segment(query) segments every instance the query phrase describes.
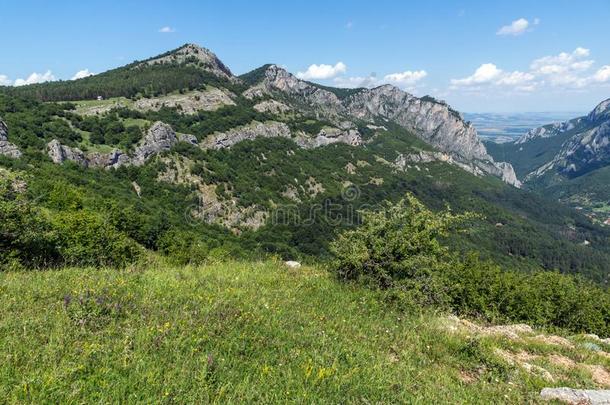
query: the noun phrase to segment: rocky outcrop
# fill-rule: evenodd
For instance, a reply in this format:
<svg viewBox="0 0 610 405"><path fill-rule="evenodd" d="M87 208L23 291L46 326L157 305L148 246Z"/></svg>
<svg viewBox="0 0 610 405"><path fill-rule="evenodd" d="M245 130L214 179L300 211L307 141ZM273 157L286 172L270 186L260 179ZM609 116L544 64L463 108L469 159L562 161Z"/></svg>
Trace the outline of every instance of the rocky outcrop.
<svg viewBox="0 0 610 405"><path fill-rule="evenodd" d="M455 162L463 165L474 166L488 174L497 175L514 185L519 183L510 164L494 162L493 158L488 154L475 129L471 124L464 121L460 115L445 103L429 97L419 98L390 85L386 85L371 89L357 89L346 93L340 97L334 92L308 82L300 80L285 70L275 65L271 65L266 68L259 82L250 87L243 95L251 99L280 93L285 99L287 95L296 108L303 109L316 116L329 121L341 129L344 122L364 121L371 125L377 123L379 119L392 121L416 135L429 144L437 148L442 152L451 154Z"/></svg>
<svg viewBox="0 0 610 405"><path fill-rule="evenodd" d="M76 148L72 148L68 146L62 145L59 141L55 139L48 143L47 147L47 151L49 156L53 162L57 164L61 164L67 161L72 161L85 166L88 166L88 161L84 153L80 149Z"/></svg>
<svg viewBox="0 0 610 405"><path fill-rule="evenodd" d="M344 103L351 116L371 122L379 117L393 121L412 132L431 145L436 147L442 151L454 154L468 160L476 159L493 161L480 140L473 126L465 122L459 114L451 109L445 104L429 98L421 99L413 96L391 85L386 85L372 89L359 92L347 98Z"/></svg>
<svg viewBox="0 0 610 405"><path fill-rule="evenodd" d="M148 131L131 156L120 150L116 149L108 153L93 152L86 154L78 148L73 148L62 144L57 140L53 140L47 144L47 152L52 161L57 164L61 164L66 161L72 161L87 167L110 169L132 164L138 166L142 165L154 155L165 151L169 151L179 140L176 134L170 126L162 122L156 122ZM181 135L180 140L197 145L197 139L191 135Z"/></svg>
<svg viewBox="0 0 610 405"><path fill-rule="evenodd" d="M198 139L194 135L188 134L178 134L178 140L181 142L189 143L190 144L196 146L198 145Z"/></svg>
<svg viewBox="0 0 610 405"><path fill-rule="evenodd" d="M301 133L296 136L296 142L300 147L310 149L324 146L337 143L342 143L357 147L363 143L361 135L356 129L343 130L338 128L324 128L314 137Z"/></svg>
<svg viewBox="0 0 610 405"><path fill-rule="evenodd" d="M116 149L109 153L99 153L95 152L87 155L88 166L107 169L113 168L115 169L127 165L131 163L131 158L121 150Z"/></svg>
<svg viewBox="0 0 610 405"><path fill-rule="evenodd" d="M133 106L136 110L145 111L151 110L157 111L164 107L171 108L177 108L180 113L185 114L194 114L200 111L213 111L228 105L236 105L232 98L236 96L232 93L215 88L210 88L204 91L196 91L183 94L172 94L160 97L150 98L143 98L136 101Z"/></svg>
<svg viewBox="0 0 610 405"><path fill-rule="evenodd" d="M253 140L257 138L272 138L276 137L291 138L291 132L289 128L286 124L272 121L263 123L255 122L245 126L238 127L222 133L216 133L208 137L199 144L204 149L221 149L230 147L240 142L248 140Z"/></svg>
<svg viewBox="0 0 610 405"><path fill-rule="evenodd" d="M159 121L153 124L135 150L132 159L132 163L137 166L141 166L152 156L161 152L168 151L178 142L178 138L171 126Z"/></svg>
<svg viewBox="0 0 610 405"><path fill-rule="evenodd" d="M8 141L8 128L6 124L0 119L0 155L7 156L13 158L18 158L22 156L21 152L17 146Z"/></svg>
<svg viewBox="0 0 610 405"><path fill-rule="evenodd" d="M313 136L300 131L296 133L292 133L289 127L284 123L270 121L264 123L256 122L221 133L216 133L210 136L200 143L201 148L206 149L219 149L228 148L240 142L248 140L253 140L257 138L288 138L293 139L298 146L303 148L310 149L324 146L336 143L343 143L355 146L362 145L362 138L359 132L353 129L348 130L344 130L337 128L324 128L317 135Z"/></svg>
<svg viewBox="0 0 610 405"><path fill-rule="evenodd" d="M273 114L279 115L287 112L291 110L291 108L285 104L274 100L266 100L258 103L253 107L256 111L261 112L267 112Z"/></svg>
<svg viewBox="0 0 610 405"><path fill-rule="evenodd" d="M234 77L229 68L223 64L219 58L212 52L208 49L199 46L195 44L186 44L180 48L159 57L151 59L139 65L146 64L150 65L168 63L191 63L219 77L227 79L235 82L240 81Z"/></svg>
<svg viewBox="0 0 610 405"><path fill-rule="evenodd" d="M52 161L57 164L61 164L68 160L87 167L108 169L111 168L117 168L130 163L130 159L128 155L119 150L115 150L109 153L94 152L87 154L77 148L73 148L62 144L57 140L53 140L47 144L47 152Z"/></svg>
<svg viewBox="0 0 610 405"><path fill-rule="evenodd" d="M525 177L525 181L532 181L550 172L569 177L573 177L585 174L600 167L610 165L610 98L599 104L591 113L584 117L577 118L560 124L553 124L552 128L557 129L555 136L565 132L568 137L563 143L558 151L550 160L531 172ZM546 126L530 131L533 135L542 133L551 126ZM516 142L524 144L534 138L523 138Z"/></svg>

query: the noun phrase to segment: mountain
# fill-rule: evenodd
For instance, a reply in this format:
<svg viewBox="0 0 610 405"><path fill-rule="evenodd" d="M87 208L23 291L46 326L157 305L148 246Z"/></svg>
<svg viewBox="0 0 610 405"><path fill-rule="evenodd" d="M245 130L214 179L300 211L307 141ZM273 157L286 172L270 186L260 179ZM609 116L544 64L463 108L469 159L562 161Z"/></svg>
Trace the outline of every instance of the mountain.
<svg viewBox="0 0 610 405"><path fill-rule="evenodd" d="M537 195L514 187L520 184L511 165L492 158L471 124L444 102L428 97L418 98L392 86L352 89L331 88L303 81L276 65L266 65L238 77L210 51L190 43L176 50L83 79L0 89L0 115L3 119L0 166L28 185L28 195L55 227L73 225L68 235L80 233L84 219L104 228L107 235L120 235L142 247L187 260L222 249L235 257L256 252L277 254L287 258L301 257L330 258L328 244L340 230L358 225L358 209L375 207L387 201L397 201L410 191L434 210L449 205L457 211L474 211L482 215L472 223L470 233L453 236L446 241L465 253L474 250L508 268L521 270L558 269L567 273L578 273L605 283L610 260L609 231L596 226L580 213Z"/></svg>
<svg viewBox="0 0 610 405"><path fill-rule="evenodd" d="M596 106L588 115L572 119L565 122L546 125L532 130L513 143L494 146L488 145L494 157L506 159L514 165L518 174L530 188L549 193L554 196L579 207L583 206L602 215L606 213L607 202L610 198L602 179L606 179L610 160L610 98ZM607 215L601 219L608 219Z"/></svg>

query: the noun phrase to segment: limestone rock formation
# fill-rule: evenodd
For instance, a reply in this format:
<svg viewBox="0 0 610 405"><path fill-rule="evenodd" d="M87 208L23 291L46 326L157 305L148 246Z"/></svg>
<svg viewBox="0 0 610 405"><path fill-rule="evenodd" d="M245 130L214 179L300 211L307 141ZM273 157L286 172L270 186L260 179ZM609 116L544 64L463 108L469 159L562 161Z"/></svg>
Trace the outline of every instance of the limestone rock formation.
<svg viewBox="0 0 610 405"><path fill-rule="evenodd" d="M133 155L132 163L137 166L143 165L150 157L164 151L168 151L178 142L178 138L171 126L159 121L153 124L138 146L136 148Z"/></svg>
<svg viewBox="0 0 610 405"><path fill-rule="evenodd" d="M290 138L291 132L288 126L284 123L271 121L266 123L254 122L245 126L238 127L222 133L216 133L208 137L204 140L200 144L203 149L221 149L233 146L237 143L247 140L253 140L260 137L269 138L277 137Z"/></svg>
<svg viewBox="0 0 610 405"><path fill-rule="evenodd" d="M270 65L265 70L261 80L244 92L244 96L251 99L277 94L289 97L299 108L307 110L317 117L325 119L342 128L346 121L348 126L355 120L365 121L372 125L380 119L391 121L412 132L426 142L443 152L451 154L455 162L470 166L476 166L475 170L498 176L516 186L520 185L509 163L495 163L493 158L488 154L475 129L470 123L465 122L459 113L453 110L445 103L429 97L419 98L390 85L385 85L371 89L355 89L340 97L334 92L317 85L301 80L276 65Z"/></svg>
<svg viewBox="0 0 610 405"><path fill-rule="evenodd" d="M150 65L158 63L191 63L191 61L197 62L203 69L210 72L219 77L227 79L231 81L238 81L238 79L234 77L229 68L225 66L219 58L212 52L208 49L199 46L195 44L187 44L171 53L143 62Z"/></svg>
<svg viewBox="0 0 610 405"><path fill-rule="evenodd" d="M13 158L18 158L22 156L21 151L17 147L17 146L8 141L8 128L6 124L0 119L0 155L7 156Z"/></svg>
<svg viewBox="0 0 610 405"><path fill-rule="evenodd" d="M72 161L85 166L88 166L88 161L84 153L80 149L76 148L72 148L68 146L62 145L58 140L54 139L48 143L47 148L48 154L52 161L57 164L61 164L66 161Z"/></svg>

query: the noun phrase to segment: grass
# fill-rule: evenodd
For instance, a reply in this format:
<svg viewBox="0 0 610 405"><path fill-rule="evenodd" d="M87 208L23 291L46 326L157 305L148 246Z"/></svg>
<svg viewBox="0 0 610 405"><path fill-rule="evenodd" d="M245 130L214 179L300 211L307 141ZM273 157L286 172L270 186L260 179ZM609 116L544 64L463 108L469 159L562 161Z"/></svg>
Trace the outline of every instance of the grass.
<svg viewBox="0 0 610 405"><path fill-rule="evenodd" d="M124 270L69 269L43 272L0 273L0 396L6 403L117 403L121 402L164 403L240 403L244 402L343 403L456 403L535 402L540 389L549 384L540 377L524 373L494 355L494 348L500 344L510 349L513 343L492 337L480 338L453 333L438 327L444 318L431 313L406 315L385 303L377 292L336 282L325 271L311 266L292 271L273 261L256 263L233 262L196 267L175 268L157 263ZM557 382L591 387L586 375L578 374ZM541 353L546 349L538 344L534 349Z"/></svg>

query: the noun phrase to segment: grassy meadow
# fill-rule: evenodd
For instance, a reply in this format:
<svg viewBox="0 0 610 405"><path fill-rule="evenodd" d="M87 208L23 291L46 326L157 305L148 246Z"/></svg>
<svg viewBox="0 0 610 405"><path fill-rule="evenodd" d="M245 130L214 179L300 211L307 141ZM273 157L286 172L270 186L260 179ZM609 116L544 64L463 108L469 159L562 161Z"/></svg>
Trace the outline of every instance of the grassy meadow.
<svg viewBox="0 0 610 405"><path fill-rule="evenodd" d="M553 382L540 373L527 372L501 354L528 350L544 364L550 352L582 362L610 365L610 360L572 346L561 347L539 341L451 331L449 317L432 313L405 314L384 301L380 293L336 281L325 271L311 266L292 271L276 261L256 263L229 262L196 267L173 268L156 262L123 270L68 269L55 271L0 273L0 398L9 403L210 403L273 402L314 403L490 403L495 402L520 403L536 401L540 388L551 385L598 386L588 369L547 367L553 374Z"/></svg>

